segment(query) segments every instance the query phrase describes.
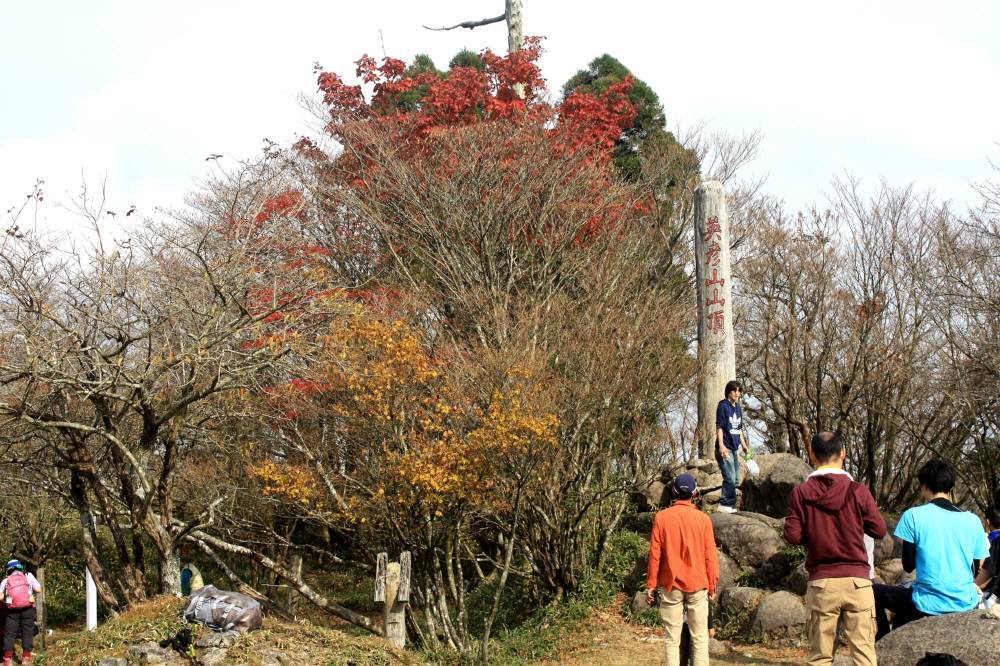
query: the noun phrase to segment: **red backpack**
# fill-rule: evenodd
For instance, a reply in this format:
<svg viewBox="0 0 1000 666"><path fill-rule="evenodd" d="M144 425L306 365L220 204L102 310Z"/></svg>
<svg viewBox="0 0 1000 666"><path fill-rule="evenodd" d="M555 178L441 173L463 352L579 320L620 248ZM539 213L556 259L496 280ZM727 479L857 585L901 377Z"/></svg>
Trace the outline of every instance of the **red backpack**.
<svg viewBox="0 0 1000 666"><path fill-rule="evenodd" d="M17 609L28 607L32 605L31 594L32 590L25 573L17 571L7 577L6 582L6 596L8 600L8 608Z"/></svg>

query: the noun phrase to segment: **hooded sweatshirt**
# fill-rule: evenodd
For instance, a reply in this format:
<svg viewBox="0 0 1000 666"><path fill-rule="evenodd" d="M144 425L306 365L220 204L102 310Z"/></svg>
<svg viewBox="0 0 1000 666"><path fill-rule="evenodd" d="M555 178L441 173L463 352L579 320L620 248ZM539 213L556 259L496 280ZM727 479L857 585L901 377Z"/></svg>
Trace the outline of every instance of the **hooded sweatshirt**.
<svg viewBox="0 0 1000 666"><path fill-rule="evenodd" d="M805 565L810 580L847 577L869 578L871 571L864 539L865 534L876 539L884 538L887 531L885 523L868 488L862 484L854 482L850 475L840 470L829 470L833 473L815 473L793 490L789 503L789 513L784 524L784 537L790 544L804 544L809 550Z"/></svg>

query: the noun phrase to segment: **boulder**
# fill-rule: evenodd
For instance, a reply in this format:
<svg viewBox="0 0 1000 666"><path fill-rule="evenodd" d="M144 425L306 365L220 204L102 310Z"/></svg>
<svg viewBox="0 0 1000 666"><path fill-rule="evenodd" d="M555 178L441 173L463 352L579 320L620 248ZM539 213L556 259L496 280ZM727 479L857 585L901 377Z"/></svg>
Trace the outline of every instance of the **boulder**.
<svg viewBox="0 0 1000 666"><path fill-rule="evenodd" d="M766 592L758 588L737 586L732 586L719 593L718 604L720 612L730 617L734 617L744 614L748 617L755 610Z"/></svg>
<svg viewBox="0 0 1000 666"><path fill-rule="evenodd" d="M798 645L804 640L808 618L808 613L801 597L786 591L778 591L767 595L761 601L751 619L750 630L752 636L769 644Z"/></svg>
<svg viewBox="0 0 1000 666"><path fill-rule="evenodd" d="M902 540L892 536L898 520L883 515L887 526L887 535L881 539L875 541L874 558L874 563L877 565L888 560L901 558L902 554Z"/></svg>
<svg viewBox="0 0 1000 666"><path fill-rule="evenodd" d="M128 666L128 660L123 657L105 657L98 662L98 666Z"/></svg>
<svg viewBox="0 0 1000 666"><path fill-rule="evenodd" d="M638 531L647 533L647 534L651 532L656 513L657 512L652 511L642 512L636 514L635 519L635 527Z"/></svg>
<svg viewBox="0 0 1000 666"><path fill-rule="evenodd" d="M645 590L637 590L634 594L630 603L630 609L633 614L637 614L650 608L650 605L647 603Z"/></svg>
<svg viewBox="0 0 1000 666"><path fill-rule="evenodd" d="M1000 646L1000 620L990 618L986 611L979 610L969 612L927 617L907 624L887 634L876 645L879 666L912 666L929 652L949 654L959 659L969 666L988 666L997 663Z"/></svg>
<svg viewBox="0 0 1000 666"><path fill-rule="evenodd" d="M717 591L720 592L725 589L734 585L735 581L740 572L740 567L735 561L724 552L719 551L718 555L720 575L717 585Z"/></svg>
<svg viewBox="0 0 1000 666"><path fill-rule="evenodd" d="M629 573L624 582L626 592L630 593L634 591L645 591L646 580L647 576L649 554L647 553L637 558L630 573Z"/></svg>
<svg viewBox="0 0 1000 666"><path fill-rule="evenodd" d="M201 666L216 666L222 664L224 664L228 653L228 649L221 647L209 647L198 658L197 663Z"/></svg>
<svg viewBox="0 0 1000 666"><path fill-rule="evenodd" d="M914 573L908 573L904 571L901 559L897 558L884 561L876 566L876 578L885 584L894 585L899 585L905 582L914 580Z"/></svg>
<svg viewBox="0 0 1000 666"><path fill-rule="evenodd" d="M227 631L223 632L214 632L203 636L197 639L194 644L198 648L228 648L233 646L237 641L239 637L239 632L233 631Z"/></svg>
<svg viewBox="0 0 1000 666"><path fill-rule="evenodd" d="M711 516L717 546L741 567L759 567L776 553L783 549L786 544L778 532L775 522L781 523L769 517L747 512L729 513L715 512Z"/></svg>
<svg viewBox="0 0 1000 666"><path fill-rule="evenodd" d="M804 481L813 470L805 461L795 455L784 453L758 455L754 459L760 467L760 474L753 476L742 476L743 509L777 517L784 517L788 510L788 499L793 489Z"/></svg>
<svg viewBox="0 0 1000 666"><path fill-rule="evenodd" d="M161 648L157 642L152 641L133 646L129 650L129 662L141 665L164 664L164 665L187 664L187 660L182 659L176 652L169 648Z"/></svg>
<svg viewBox="0 0 1000 666"><path fill-rule="evenodd" d="M804 596L807 591L808 573L803 562L791 572L782 582L782 586L786 589L800 596Z"/></svg>
<svg viewBox="0 0 1000 666"><path fill-rule="evenodd" d="M764 587L771 588L777 588L781 586L786 577L790 574L797 564L795 555L786 547L769 557L757 570L757 575Z"/></svg>
<svg viewBox="0 0 1000 666"><path fill-rule="evenodd" d="M670 497L667 484L663 481L659 479L655 479L639 489L639 496L636 503L645 510L650 510L655 511L660 508L664 507L670 502Z"/></svg>
<svg viewBox="0 0 1000 666"><path fill-rule="evenodd" d="M710 637L709 642L709 655L715 657L725 656L730 652L730 648L726 643L713 637Z"/></svg>
<svg viewBox="0 0 1000 666"><path fill-rule="evenodd" d="M292 663L285 654L278 652L273 652L273 651L264 654L261 658L260 663L261 666L286 666Z"/></svg>

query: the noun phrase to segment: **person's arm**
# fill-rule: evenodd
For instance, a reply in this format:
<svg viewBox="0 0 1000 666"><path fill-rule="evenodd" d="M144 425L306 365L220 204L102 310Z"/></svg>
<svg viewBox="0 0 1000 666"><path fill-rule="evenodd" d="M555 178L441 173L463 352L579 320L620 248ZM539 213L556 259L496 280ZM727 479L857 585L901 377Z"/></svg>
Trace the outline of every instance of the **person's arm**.
<svg viewBox="0 0 1000 666"><path fill-rule="evenodd" d="M740 432L740 442L742 449L744 453L748 453L748 447L747 440L745 435L744 422L742 410L737 404L737 408L740 409L740 421L741 425Z"/></svg>
<svg viewBox="0 0 1000 666"><path fill-rule="evenodd" d="M651 532L649 560L647 570L646 595L647 603L651 604L653 595L658 585L658 578L662 547L661 526L656 518L654 518L653 527Z"/></svg>
<svg viewBox="0 0 1000 666"><path fill-rule="evenodd" d="M42 589L42 587L38 580L35 578L33 574L29 573L25 576L28 582L34 592L40 592Z"/></svg>
<svg viewBox="0 0 1000 666"><path fill-rule="evenodd" d="M902 545L902 564L903 568L906 573L912 573L916 567L916 545L910 541L903 540Z"/></svg>
<svg viewBox="0 0 1000 666"><path fill-rule="evenodd" d="M894 532L894 536L902 540L902 563L904 571L911 574L916 569L917 549L917 541L916 530L914 522L914 508L904 512L899 521Z"/></svg>
<svg viewBox="0 0 1000 666"><path fill-rule="evenodd" d="M717 407L716 416L716 446L719 454L723 460L727 460L729 453L724 441L724 428L727 426L724 406L721 400Z"/></svg>
<svg viewBox="0 0 1000 666"><path fill-rule="evenodd" d="M867 486L859 484L856 491L860 501L864 530L864 534L876 539L881 539L885 537L887 533L887 527L884 519L878 510L877 505Z"/></svg>
<svg viewBox="0 0 1000 666"><path fill-rule="evenodd" d="M784 538L789 544L796 545L802 544L806 541L803 529L802 512L800 497L797 488L792 491L790 497L788 514L785 520L784 527Z"/></svg>
<svg viewBox="0 0 1000 666"><path fill-rule="evenodd" d="M994 574L993 570L994 566L993 558L988 558L983 564L975 578L975 584L981 591L986 585L990 583L993 578Z"/></svg>
<svg viewBox="0 0 1000 666"><path fill-rule="evenodd" d="M717 546L714 537L714 531L710 520L706 521L704 544L705 544L705 561L708 578L708 590L710 598L714 599L720 574Z"/></svg>

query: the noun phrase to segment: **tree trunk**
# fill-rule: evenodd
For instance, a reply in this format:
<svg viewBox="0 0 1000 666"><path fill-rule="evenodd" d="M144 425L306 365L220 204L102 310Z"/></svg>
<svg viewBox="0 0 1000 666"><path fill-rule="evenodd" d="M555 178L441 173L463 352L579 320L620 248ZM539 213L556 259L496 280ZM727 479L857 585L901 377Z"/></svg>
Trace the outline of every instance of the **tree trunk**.
<svg viewBox="0 0 1000 666"><path fill-rule="evenodd" d="M96 527L94 517L87 500L82 480L75 470L71 475L71 492L74 503L78 510L81 526L83 551L86 567L90 570L100 599L112 613L117 614L121 609L121 605L108 582L106 574L101 564L97 548Z"/></svg>
<svg viewBox="0 0 1000 666"><path fill-rule="evenodd" d="M181 589L181 575L179 558L175 548L162 559L160 570L160 593L178 597L182 596Z"/></svg>

